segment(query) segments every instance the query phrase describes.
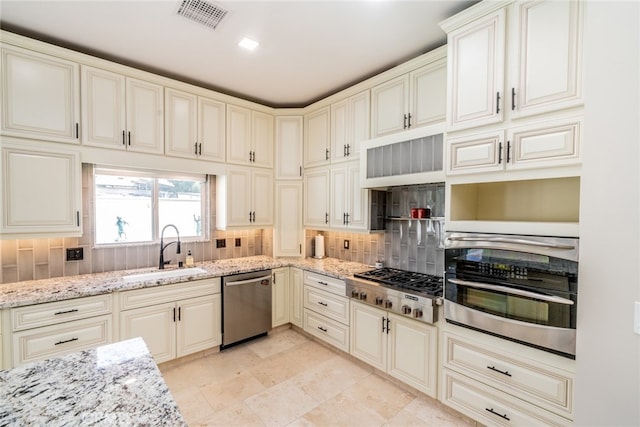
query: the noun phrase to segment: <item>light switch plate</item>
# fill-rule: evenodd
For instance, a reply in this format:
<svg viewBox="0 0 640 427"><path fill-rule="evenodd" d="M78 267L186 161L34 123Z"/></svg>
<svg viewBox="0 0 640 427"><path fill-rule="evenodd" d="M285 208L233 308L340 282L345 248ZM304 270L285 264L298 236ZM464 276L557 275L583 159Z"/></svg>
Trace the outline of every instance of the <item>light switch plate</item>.
<svg viewBox="0 0 640 427"><path fill-rule="evenodd" d="M640 302L636 301L635 303L634 320L634 333L640 335Z"/></svg>

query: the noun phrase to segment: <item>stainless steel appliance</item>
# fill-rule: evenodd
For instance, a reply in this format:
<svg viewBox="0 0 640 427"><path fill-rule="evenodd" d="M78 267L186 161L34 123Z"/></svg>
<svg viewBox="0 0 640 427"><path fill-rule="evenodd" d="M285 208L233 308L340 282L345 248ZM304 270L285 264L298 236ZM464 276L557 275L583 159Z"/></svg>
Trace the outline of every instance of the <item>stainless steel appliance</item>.
<svg viewBox="0 0 640 427"><path fill-rule="evenodd" d="M578 238L573 238L448 232L445 241L445 318L448 322L512 340L571 358L575 358L578 275Z"/></svg>
<svg viewBox="0 0 640 427"><path fill-rule="evenodd" d="M259 336L265 335L271 327L272 321L272 270L259 271L223 277L222 282L222 349Z"/></svg>
<svg viewBox="0 0 640 427"><path fill-rule="evenodd" d="M443 277L391 268L381 268L356 274L351 278L346 278L346 292L347 296L367 304L379 307L394 313L412 318L427 323L434 323L437 319L437 310L433 306L441 301Z"/></svg>

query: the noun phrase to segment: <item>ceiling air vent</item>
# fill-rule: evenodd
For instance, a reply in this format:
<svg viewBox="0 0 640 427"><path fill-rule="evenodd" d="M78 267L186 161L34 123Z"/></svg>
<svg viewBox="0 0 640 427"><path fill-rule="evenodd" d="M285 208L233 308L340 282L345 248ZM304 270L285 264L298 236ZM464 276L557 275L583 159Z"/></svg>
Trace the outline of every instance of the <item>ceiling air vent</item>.
<svg viewBox="0 0 640 427"><path fill-rule="evenodd" d="M228 11L215 4L201 0L183 0L178 10L178 15L182 16L208 27L215 30L228 13Z"/></svg>

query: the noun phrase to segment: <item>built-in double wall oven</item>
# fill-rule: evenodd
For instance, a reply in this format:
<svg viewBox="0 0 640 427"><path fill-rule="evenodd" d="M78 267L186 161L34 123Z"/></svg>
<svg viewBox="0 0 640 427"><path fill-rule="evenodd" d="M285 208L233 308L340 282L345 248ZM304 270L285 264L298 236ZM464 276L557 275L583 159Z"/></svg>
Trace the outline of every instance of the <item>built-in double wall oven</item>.
<svg viewBox="0 0 640 427"><path fill-rule="evenodd" d="M575 359L576 324L578 279L578 238L448 232L445 241L445 277L444 292L446 321L452 323L515 341Z"/></svg>

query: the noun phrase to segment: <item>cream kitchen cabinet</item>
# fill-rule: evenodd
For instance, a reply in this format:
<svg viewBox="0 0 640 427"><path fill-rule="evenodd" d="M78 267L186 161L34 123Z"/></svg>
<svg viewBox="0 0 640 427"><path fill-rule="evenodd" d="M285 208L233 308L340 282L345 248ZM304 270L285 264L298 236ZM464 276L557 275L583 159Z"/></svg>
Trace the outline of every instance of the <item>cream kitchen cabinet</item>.
<svg viewBox="0 0 640 427"><path fill-rule="evenodd" d="M82 114L83 118L82 141L85 145L145 153L164 154L164 107L163 86L88 66L82 66Z"/></svg>
<svg viewBox="0 0 640 427"><path fill-rule="evenodd" d="M225 139L226 125L225 121L226 111L226 105L222 102L169 88L165 88L165 154L178 157L199 159L224 163L226 143Z"/></svg>
<svg viewBox="0 0 640 427"><path fill-rule="evenodd" d="M52 141L79 144L80 96L80 81L78 64L51 56L12 46L2 44L2 81L1 96L2 100L1 131L5 135Z"/></svg>
<svg viewBox="0 0 640 427"><path fill-rule="evenodd" d="M441 49L434 54L434 60L429 64L377 86L371 89L371 137L378 137L439 122L445 120L446 104L446 65L445 50Z"/></svg>
<svg viewBox="0 0 640 427"><path fill-rule="evenodd" d="M229 104L227 108L227 162L232 164L256 166L273 168L274 144L274 117L268 114Z"/></svg>
<svg viewBox="0 0 640 427"><path fill-rule="evenodd" d="M326 167L322 168L317 168L306 170L304 174L304 226L319 229L325 229L329 228L330 188L330 168Z"/></svg>
<svg viewBox="0 0 640 427"><path fill-rule="evenodd" d="M216 176L217 192L217 227L221 229L232 227L257 227L272 226L274 214L273 187L273 174L270 170L249 168L229 167L225 175Z"/></svg>
<svg viewBox="0 0 640 427"><path fill-rule="evenodd" d="M359 159L361 142L369 139L370 125L370 91L366 90L339 102L332 104L330 108L331 115L330 119L331 135L331 162L337 162Z"/></svg>
<svg viewBox="0 0 640 427"><path fill-rule="evenodd" d="M330 148L331 140L330 113L330 107L325 107L304 116L304 167L306 168L318 166L329 165L331 158Z"/></svg>
<svg viewBox="0 0 640 427"><path fill-rule="evenodd" d="M545 1L523 1L483 2L456 15L440 24L448 35L448 98L447 124L450 131L502 122L505 118L505 111L509 110L511 119L554 111L580 105L582 101L581 77L582 45L582 2L560 2L549 0ZM506 36L508 30L510 50L506 49ZM505 69L509 71L505 80ZM508 80L508 91L504 86Z"/></svg>
<svg viewBox="0 0 640 427"><path fill-rule="evenodd" d="M290 275L289 280L290 286L289 290L290 302L290 322L297 327L303 328L304 311L303 298L303 270L294 267L290 267Z"/></svg>
<svg viewBox="0 0 640 427"><path fill-rule="evenodd" d="M272 284L272 327L276 327L290 323L290 286L289 267L285 267L272 270L273 279Z"/></svg>
<svg viewBox="0 0 640 427"><path fill-rule="evenodd" d="M112 295L100 295L88 297L14 308L10 310L12 338L12 346L13 366L53 357L78 351L113 342Z"/></svg>
<svg viewBox="0 0 640 427"><path fill-rule="evenodd" d="M141 336L144 340L157 364L220 345L221 341L221 307L220 278L215 278L150 288L120 292L120 340Z"/></svg>
<svg viewBox="0 0 640 427"><path fill-rule="evenodd" d="M7 138L2 139L0 173L2 181L2 200L3 208L0 212L0 234L7 238L64 237L80 236L82 232L81 197L81 171L80 154L77 150L60 148L60 144L50 144Z"/></svg>
<svg viewBox="0 0 640 427"><path fill-rule="evenodd" d="M331 169L331 184L330 225L333 228L337 228L367 230L369 226L368 222L369 214L367 209L369 190L360 188L360 164L357 162L340 166L333 166Z"/></svg>
<svg viewBox="0 0 640 427"><path fill-rule="evenodd" d="M564 166L581 163L580 151L583 123L582 115L566 118L536 122L528 125L512 127L507 130L497 130L448 139L446 151L446 175L512 170Z"/></svg>
<svg viewBox="0 0 640 427"><path fill-rule="evenodd" d="M303 209L303 183L292 181L277 181L275 185L276 199L274 238L274 257L286 256L299 257L303 256L302 246L304 242Z"/></svg>
<svg viewBox="0 0 640 427"><path fill-rule="evenodd" d="M350 354L383 371L432 397L437 397L437 350L438 334L435 326L402 317L355 301L351 301L351 313Z"/></svg>
<svg viewBox="0 0 640 427"><path fill-rule="evenodd" d="M303 180L302 170L303 158L303 116L277 116L275 119L275 131L276 145L275 150L276 154L275 165L275 176L276 180Z"/></svg>

